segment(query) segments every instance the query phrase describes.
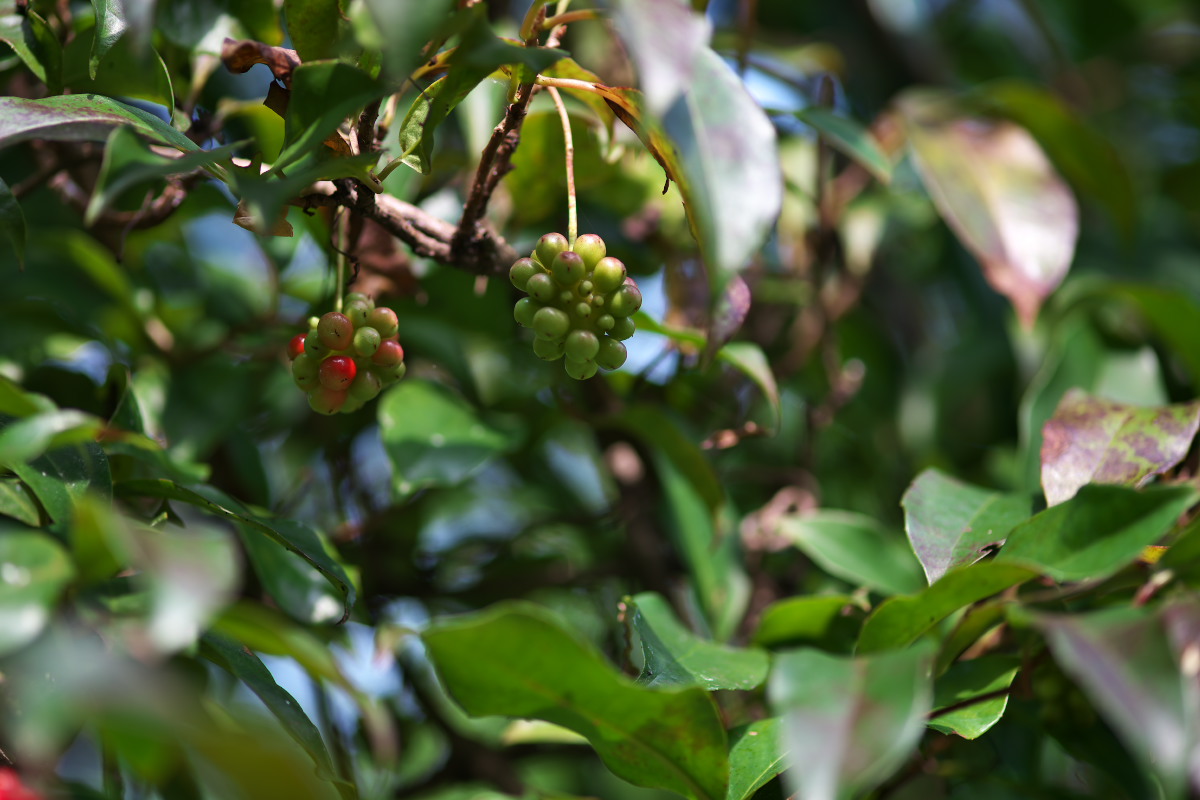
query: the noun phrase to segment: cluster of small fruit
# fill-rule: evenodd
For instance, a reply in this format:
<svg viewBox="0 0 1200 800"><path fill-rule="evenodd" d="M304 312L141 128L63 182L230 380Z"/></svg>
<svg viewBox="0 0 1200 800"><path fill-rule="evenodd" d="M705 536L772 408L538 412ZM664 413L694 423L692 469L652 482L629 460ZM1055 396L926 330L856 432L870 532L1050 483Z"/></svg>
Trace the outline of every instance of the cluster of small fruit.
<svg viewBox="0 0 1200 800"><path fill-rule="evenodd" d="M510 279L515 287L529 295L516 303L513 313L518 324L533 329L536 336L532 349L540 358L552 361L565 356L564 369L570 377L580 380L592 377L599 367L615 370L624 364L628 354L622 341L634 335L636 327L631 317L642 305L641 292L620 260L607 256L603 238L594 234L581 235L570 248L565 237L555 232L541 237L530 257L518 259L510 269Z"/></svg>
<svg viewBox="0 0 1200 800"><path fill-rule="evenodd" d="M386 307L375 307L372 301L362 293L352 293L346 296L342 312L331 311L318 318L309 318L309 332L296 335L289 343L288 351L294 381L308 396L310 407L319 413L331 415L337 412L352 413L376 397L382 388L399 380L406 372L403 349L398 341L398 319L394 311Z"/></svg>

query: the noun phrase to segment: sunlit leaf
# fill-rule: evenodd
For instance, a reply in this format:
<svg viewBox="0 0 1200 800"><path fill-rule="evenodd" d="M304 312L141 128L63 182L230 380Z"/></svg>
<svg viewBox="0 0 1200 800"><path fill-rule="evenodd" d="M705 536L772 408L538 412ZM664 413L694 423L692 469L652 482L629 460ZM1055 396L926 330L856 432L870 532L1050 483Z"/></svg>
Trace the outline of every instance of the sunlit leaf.
<svg viewBox="0 0 1200 800"><path fill-rule="evenodd" d="M843 644L847 650L856 638L863 615L860 602L849 595L805 595L782 599L768 606L764 611L753 636L754 643L760 646L772 647L782 645L805 645L827 649L837 644Z"/></svg>
<svg viewBox="0 0 1200 800"><path fill-rule="evenodd" d="M919 591L924 584L920 565L898 530L892 531L870 517L852 512L825 510L813 514L784 516L780 521L778 532L828 573L856 585L862 585L884 594L906 594Z"/></svg>
<svg viewBox="0 0 1200 800"><path fill-rule="evenodd" d="M1029 132L1012 123L964 116L946 97L923 90L906 92L898 101L918 171L943 218L965 246L979 260L989 284L1010 299L1023 325L1032 325L1043 302L1063 280L1073 259L1078 228L1078 209L1074 197Z"/></svg>
<svg viewBox="0 0 1200 800"><path fill-rule="evenodd" d="M1042 481L1048 504L1055 505L1069 499L1086 483L1109 484L1138 487L1175 466L1187 455L1200 425L1200 403L1151 408L1134 406L1108 401L1073 389L1065 395L1043 429L1042 460Z"/></svg>
<svg viewBox="0 0 1200 800"><path fill-rule="evenodd" d="M700 688L648 689L629 682L592 649L547 612L527 604L510 603L472 615L440 620L422 635L430 657L449 692L473 716L500 715L541 719L560 724L587 737L605 764L619 776L638 785L665 788L696 800L718 800L725 796L729 773L726 734L710 696ZM487 669L479 670L481 652L487 654Z"/></svg>
<svg viewBox="0 0 1200 800"><path fill-rule="evenodd" d="M925 718L932 705L932 686L928 674L932 653L931 647L917 647L866 658L841 658L810 649L777 654L767 693L772 711L783 718L785 750L792 763L801 766L786 773L791 789L807 800L834 800L877 786L910 757L925 728Z"/></svg>
<svg viewBox="0 0 1200 800"><path fill-rule="evenodd" d="M685 628L676 618L669 605L660 595L647 592L636 595L628 606L632 625L641 640L645 663L640 680L647 686L699 686L711 690L725 689L748 690L758 687L766 678L769 662L767 653L761 650L732 648L702 638Z"/></svg>
<svg viewBox="0 0 1200 800"><path fill-rule="evenodd" d="M14 97L0 97L0 148L32 139L64 141L105 141L115 127L130 125L153 141L174 147L185 152L199 150L198 146L181 133L150 113L109 98L94 94L76 94L32 100Z"/></svg>
<svg viewBox="0 0 1200 800"><path fill-rule="evenodd" d="M865 127L855 120L824 108L813 106L792 113L798 119L814 128L836 148L865 169L882 184L889 184L893 170L891 160L882 150L878 142Z"/></svg>
<svg viewBox="0 0 1200 800"><path fill-rule="evenodd" d="M15 421L0 429L0 463L12 467L35 459L50 449L93 440L103 423L93 416L74 409L59 409L41 413Z"/></svg>
<svg viewBox="0 0 1200 800"><path fill-rule="evenodd" d="M30 487L54 522L63 524L70 519L78 502L89 493L106 500L111 499L113 491L112 475L107 455L96 443L89 442L52 449L33 461L11 465L12 470Z"/></svg>
<svg viewBox="0 0 1200 800"><path fill-rule="evenodd" d="M698 59L707 47L713 26L704 15L695 13L679 0L617 0L613 5L613 22L639 73L639 84L646 98L647 108L656 117L663 117L683 92L695 85ZM670 31L670 47L663 46L663 34Z"/></svg>
<svg viewBox="0 0 1200 800"><path fill-rule="evenodd" d="M57 94L61 91L62 75L62 48L57 37L37 11L27 7L23 13L0 16L0 41L7 43L36 78L45 84L50 94Z"/></svg>
<svg viewBox="0 0 1200 800"><path fill-rule="evenodd" d="M754 793L786 768L789 763L782 740L782 720L777 717L770 717L730 730L730 776L726 800L748 800Z"/></svg>
<svg viewBox="0 0 1200 800"><path fill-rule="evenodd" d="M1030 516L1031 502L1017 495L991 491L962 482L935 469L927 469L914 480L902 499L908 537L931 585L951 568L974 563L999 546L1013 527Z"/></svg>
<svg viewBox="0 0 1200 800"><path fill-rule="evenodd" d="M1002 694L1012 683L1020 666L1019 659L1008 656L986 656L957 663L935 681L933 707L929 727L946 734L956 734L966 739L975 739L982 735L999 721L1007 708L1008 694Z"/></svg>
<svg viewBox="0 0 1200 800"><path fill-rule="evenodd" d="M89 76L94 80L97 76L97 71L101 61L125 32L127 27L123 0L91 0L95 16L95 35L88 64Z"/></svg>

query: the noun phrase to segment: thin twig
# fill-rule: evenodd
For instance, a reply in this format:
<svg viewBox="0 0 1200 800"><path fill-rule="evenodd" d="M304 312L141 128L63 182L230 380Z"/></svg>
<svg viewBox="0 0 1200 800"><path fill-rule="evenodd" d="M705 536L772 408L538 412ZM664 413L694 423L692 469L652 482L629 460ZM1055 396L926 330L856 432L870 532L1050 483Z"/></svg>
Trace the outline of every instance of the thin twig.
<svg viewBox="0 0 1200 800"><path fill-rule="evenodd" d="M595 20L599 20L603 18L599 11L595 9L583 9L561 14L557 14L546 19L542 26L543 31L551 30L560 25L567 25L578 21Z"/></svg>
<svg viewBox="0 0 1200 800"><path fill-rule="evenodd" d="M557 89L549 86L548 90L558 111L562 125L565 143L565 163L568 198L568 238L569 246L573 247L578 234L577 202L574 178L574 150L570 119L567 110Z"/></svg>

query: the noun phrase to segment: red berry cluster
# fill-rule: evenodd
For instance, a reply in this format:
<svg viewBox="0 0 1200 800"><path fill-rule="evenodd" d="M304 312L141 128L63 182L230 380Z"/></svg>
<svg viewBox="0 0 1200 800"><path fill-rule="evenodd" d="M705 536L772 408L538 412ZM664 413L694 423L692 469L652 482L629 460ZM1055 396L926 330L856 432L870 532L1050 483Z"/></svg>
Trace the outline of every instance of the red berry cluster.
<svg viewBox="0 0 1200 800"><path fill-rule="evenodd" d="M378 395L382 388L399 380L406 372L403 349L398 341L398 319L394 311L386 307L376 307L364 294L352 293L346 296L342 312L329 312L319 318L311 318L309 333L296 335L289 343L288 351L294 381L308 396L310 407L319 413L331 415L337 412L352 413Z"/></svg>

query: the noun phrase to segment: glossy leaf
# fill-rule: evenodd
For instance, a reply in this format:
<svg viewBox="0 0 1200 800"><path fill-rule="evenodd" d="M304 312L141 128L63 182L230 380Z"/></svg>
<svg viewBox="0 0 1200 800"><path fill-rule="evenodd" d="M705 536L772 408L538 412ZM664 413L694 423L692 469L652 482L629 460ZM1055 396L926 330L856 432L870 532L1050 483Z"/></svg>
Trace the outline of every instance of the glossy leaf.
<svg viewBox="0 0 1200 800"><path fill-rule="evenodd" d="M0 657L21 648L38 636L49 620L60 593L72 579L73 569L66 552L58 542L43 533L23 530L0 523Z"/></svg>
<svg viewBox="0 0 1200 800"><path fill-rule="evenodd" d="M849 595L808 595L786 598L771 604L764 610L752 640L758 646L771 647L782 645L805 645L827 649L838 643L854 643L863 616L860 602Z"/></svg>
<svg viewBox="0 0 1200 800"><path fill-rule="evenodd" d="M117 485L118 492L124 496L158 497L188 503L217 516L248 527L272 540L301 558L321 573L338 592L343 605L342 622L348 617L355 601L355 590L341 565L329 557L316 533L302 526L286 522L281 523L252 514L238 503L211 486L186 487L169 480L130 480Z"/></svg>
<svg viewBox="0 0 1200 800"><path fill-rule="evenodd" d="M992 561L961 567L950 571L934 584L915 595L888 598L865 620L856 651L863 654L907 646L956 611L1015 585L1036 577L1036 571L1020 566Z"/></svg>
<svg viewBox="0 0 1200 800"><path fill-rule="evenodd" d="M23 14L9 14L0 16L0 41L7 43L36 78L45 84L50 94L58 94L61 89L62 77L62 48L58 39L42 17L34 9L26 8Z"/></svg>
<svg viewBox="0 0 1200 800"><path fill-rule="evenodd" d="M1017 495L991 491L962 482L935 469L927 469L916 478L905 493L902 500L908 537L930 584L936 583L949 569L974 563L999 546L1013 527L1030 516L1031 503Z"/></svg>
<svg viewBox="0 0 1200 800"><path fill-rule="evenodd" d="M697 62L707 48L712 29L711 24L704 15L695 13L679 0L617 0L613 5L613 23L639 73L639 84L644 95L648 112L661 119L685 91L694 86L697 79ZM664 47L662 35L670 31L670 47Z"/></svg>
<svg viewBox="0 0 1200 800"><path fill-rule="evenodd" d="M641 642L645 664L639 680L647 686L698 686L710 690L749 690L761 685L766 678L769 665L768 654L763 650L732 648L701 638L683 626L675 616L668 603L658 594L646 592L635 596L629 604L631 623Z"/></svg>
<svg viewBox="0 0 1200 800"><path fill-rule="evenodd" d="M88 65L89 76L94 80L97 76L97 72L100 62L124 34L127 26L125 17L124 0L91 0L95 16L95 33Z"/></svg>
<svg viewBox="0 0 1200 800"><path fill-rule="evenodd" d="M77 94L34 100L12 97L0 97L0 148L32 139L63 141L106 141L113 128L130 125L153 141L184 151L194 151L199 149L191 140L150 113L109 98L94 94Z"/></svg>
<svg viewBox="0 0 1200 800"><path fill-rule="evenodd" d="M934 687L933 713L927 726L942 733L958 735L966 739L975 739L982 735L999 721L1007 708L1008 695L1004 694L977 702L969 702L983 696L1000 692L1010 687L1020 667L1019 659L1008 656L984 656L979 658L955 663L946 673L938 678ZM962 706L946 711L950 706Z"/></svg>
<svg viewBox="0 0 1200 800"><path fill-rule="evenodd" d="M1043 428L1042 461L1042 481L1048 504L1053 506L1070 498L1086 483L1108 484L1138 487L1175 466L1187 455L1200 425L1200 403L1151 408L1115 403L1074 390L1067 393Z"/></svg>
<svg viewBox="0 0 1200 800"><path fill-rule="evenodd" d="M996 561L1027 566L1060 581L1094 580L1107 577L1135 560L1147 546L1154 544L1169 532L1179 518L1196 500L1196 491L1186 487L1154 488L1140 491L1119 487L1089 485L1083 487L1072 499L1047 509L1012 530Z"/></svg>
<svg viewBox="0 0 1200 800"><path fill-rule="evenodd" d="M28 236L26 221L20 206L7 183L0 179L0 238L7 240L12 248L20 268L24 270L26 241Z"/></svg>
<svg viewBox="0 0 1200 800"><path fill-rule="evenodd" d="M778 717L769 717L729 731L730 745L730 776L726 800L748 800L754 793L786 768L789 762L783 746L782 731L782 720Z"/></svg>
<svg viewBox="0 0 1200 800"><path fill-rule="evenodd" d="M111 499L113 492L112 476L107 456L100 446L90 441L83 444L70 445L49 451L31 462L10 465L13 471L30 487L54 522L65 523L70 519L78 502L89 493L103 500Z"/></svg>
<svg viewBox="0 0 1200 800"><path fill-rule="evenodd" d="M810 649L778 654L768 688L768 699L773 712L783 717L785 752L792 763L802 766L786 773L793 791L806 800L836 800L877 786L910 757L925 728L925 718L932 705L932 687L928 675L932 653L930 647L919 647L866 658L841 658Z"/></svg>
<svg viewBox="0 0 1200 800"><path fill-rule="evenodd" d="M698 688L655 690L633 685L547 611L522 603L508 603L474 614L438 621L421 636L434 666L451 695L473 716L500 715L541 719L559 724L587 737L605 764L619 776L635 784L667 789L697 800L717 800L725 796L729 773L726 735L709 694ZM480 653L487 653L487 670L479 670Z"/></svg>
<svg viewBox="0 0 1200 800"><path fill-rule="evenodd" d="M824 108L813 106L792 113L799 120L811 126L834 147L868 171L874 178L885 185L891 182L892 170L891 159L885 154L872 134L856 120Z"/></svg>
<svg viewBox="0 0 1200 800"><path fill-rule="evenodd" d="M1043 302L1063 280L1073 259L1078 228L1078 209L1074 197L1029 132L1013 123L966 117L946 97L925 91L908 91L898 102L918 171L939 212L965 247L979 260L989 284L1012 302L1020 320L1027 327L1032 325Z"/></svg>
<svg viewBox="0 0 1200 800"><path fill-rule="evenodd" d="M1128 748L1161 778L1168 796L1179 796L1190 775L1193 788L1200 784L1200 740L1194 722L1200 715L1200 694L1196 691L1194 670L1181 675L1180 657L1175 654L1161 622L1146 608L1118 608L1084 614L1035 616L1033 622L1043 633L1058 665L1077 681ZM1189 642L1191 662L1195 661L1195 639Z"/></svg>
<svg viewBox="0 0 1200 800"><path fill-rule="evenodd" d="M919 591L924 584L919 563L899 532L890 530L872 518L851 512L826 510L806 515L788 515L780 520L778 532L828 573L855 585L865 586L883 594L905 594Z"/></svg>
<svg viewBox="0 0 1200 800"><path fill-rule="evenodd" d="M394 468L394 488L403 497L429 486L450 486L460 483L489 461L508 449L511 443L509 437L487 425L464 400L438 384L409 378L387 392L379 402L379 417L382 441Z"/></svg>

